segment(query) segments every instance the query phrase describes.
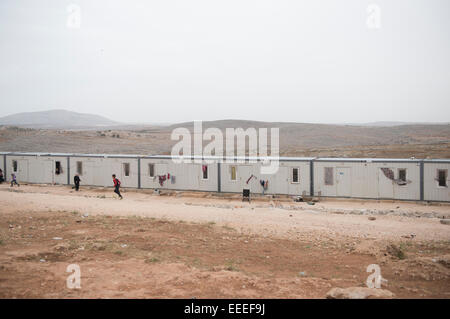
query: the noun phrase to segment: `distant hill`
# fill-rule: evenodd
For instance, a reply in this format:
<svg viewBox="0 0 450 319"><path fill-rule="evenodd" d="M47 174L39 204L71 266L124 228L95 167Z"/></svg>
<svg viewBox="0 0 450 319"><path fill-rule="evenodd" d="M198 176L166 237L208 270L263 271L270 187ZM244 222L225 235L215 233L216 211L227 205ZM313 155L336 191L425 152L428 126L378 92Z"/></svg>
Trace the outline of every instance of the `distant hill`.
<svg viewBox="0 0 450 319"><path fill-rule="evenodd" d="M406 125L446 125L450 123L448 122L405 122L385 121L378 121L380 122L359 123L347 123L342 125L346 125L359 126L380 127L390 127Z"/></svg>
<svg viewBox="0 0 450 319"><path fill-rule="evenodd" d="M52 110L48 111L19 113L3 117L0 118L0 125L11 125L32 128L46 128L50 129L55 128L63 129L86 128L112 126L119 125L120 123L98 115L74 112L65 110Z"/></svg>

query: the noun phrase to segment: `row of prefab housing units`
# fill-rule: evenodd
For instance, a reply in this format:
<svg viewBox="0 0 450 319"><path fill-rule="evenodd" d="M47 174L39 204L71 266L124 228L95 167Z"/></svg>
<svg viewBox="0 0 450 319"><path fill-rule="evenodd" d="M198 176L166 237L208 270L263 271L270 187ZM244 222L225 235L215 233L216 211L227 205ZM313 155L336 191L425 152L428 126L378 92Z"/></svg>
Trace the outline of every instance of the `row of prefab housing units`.
<svg viewBox="0 0 450 319"><path fill-rule="evenodd" d="M196 162L175 163L170 156L119 155L43 153L0 153L0 166L3 170L7 181L11 179L11 173L16 173L17 182L63 184L72 184L74 175L79 174L82 185L110 187L113 183L110 175L115 174L120 179L122 187L136 188L182 190L240 193L247 188L252 193L297 195L378 199L420 200L450 202L449 179L450 159L413 159L325 158L298 158L282 157L278 159L279 170L273 174L261 175L261 165L268 165L267 160L254 159L238 162L230 158L196 158ZM266 182L264 188L261 180Z"/></svg>

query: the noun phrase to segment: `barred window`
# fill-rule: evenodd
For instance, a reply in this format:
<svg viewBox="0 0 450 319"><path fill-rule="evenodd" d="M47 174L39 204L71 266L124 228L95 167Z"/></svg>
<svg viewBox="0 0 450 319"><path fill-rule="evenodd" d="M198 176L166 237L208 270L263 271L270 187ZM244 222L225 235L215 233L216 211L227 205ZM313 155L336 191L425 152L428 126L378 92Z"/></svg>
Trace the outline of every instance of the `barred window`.
<svg viewBox="0 0 450 319"><path fill-rule="evenodd" d="M148 166L149 171L148 169L149 175L150 177L154 177L155 176L154 173L154 165L153 163L149 163Z"/></svg>
<svg viewBox="0 0 450 319"><path fill-rule="evenodd" d="M203 179L208 179L208 165L202 165L202 175Z"/></svg>
<svg viewBox="0 0 450 319"><path fill-rule="evenodd" d="M130 163L123 163L124 170L124 174L125 176L129 176L130 174Z"/></svg>
<svg viewBox="0 0 450 319"><path fill-rule="evenodd" d="M58 175L61 173L62 173L61 161L60 163L60 161L56 161L55 164L55 174Z"/></svg>
<svg viewBox="0 0 450 319"><path fill-rule="evenodd" d="M236 166L231 166L231 180L234 180L232 181L236 180Z"/></svg>
<svg viewBox="0 0 450 319"><path fill-rule="evenodd" d="M333 167L325 167L324 170L325 172L324 177L324 181L325 185L332 185L334 184L334 180L333 175L334 175L334 171Z"/></svg>
<svg viewBox="0 0 450 319"><path fill-rule="evenodd" d="M76 163L77 169L77 174L82 175L83 173L83 166L81 161L77 161Z"/></svg>
<svg viewBox="0 0 450 319"><path fill-rule="evenodd" d="M292 182L294 183L298 183L299 181L299 168L293 168L292 171Z"/></svg>
<svg viewBox="0 0 450 319"><path fill-rule="evenodd" d="M448 170L446 169L438 169L438 185L441 187L447 187L447 182Z"/></svg>
<svg viewBox="0 0 450 319"><path fill-rule="evenodd" d="M398 172L398 179L401 181L406 182L406 169L399 169Z"/></svg>

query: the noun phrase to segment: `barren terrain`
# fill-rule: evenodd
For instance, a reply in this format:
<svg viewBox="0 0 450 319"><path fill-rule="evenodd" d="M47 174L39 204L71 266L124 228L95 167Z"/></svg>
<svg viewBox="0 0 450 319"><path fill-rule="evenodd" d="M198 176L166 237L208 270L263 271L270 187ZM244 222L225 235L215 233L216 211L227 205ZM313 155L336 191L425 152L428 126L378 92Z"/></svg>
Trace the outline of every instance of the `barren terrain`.
<svg viewBox="0 0 450 319"><path fill-rule="evenodd" d="M280 129L280 156L344 157L415 158L450 158L450 124L420 125L407 125L383 127L374 127L343 125L288 123L272 123L229 120L225 121L204 122L203 130L209 127L216 127L225 132L226 127L235 128L267 128L270 136L270 128L275 127ZM22 128L5 126L0 128L0 151L15 152L43 152L129 154L170 154L173 145L177 142L170 139L172 129L179 127L185 127L192 130L192 123L184 123L175 125L156 127L139 126L100 128L88 130L63 130ZM209 141L203 141L205 146Z"/></svg>
<svg viewBox="0 0 450 319"><path fill-rule="evenodd" d="M450 298L450 226L439 222L450 218L450 205L389 201L323 200L316 204L296 203L287 197L261 197L249 203L241 201L237 195L190 192L173 192L156 195L151 191L124 190L124 200L115 199L111 189L83 188L78 193L66 186L23 185L13 189L3 184L0 189L0 298L273 298L323 298L332 287L365 286L367 265L379 264L384 281L382 287L394 293L397 298ZM81 289L66 288L67 268L68 264L79 264L81 271Z"/></svg>

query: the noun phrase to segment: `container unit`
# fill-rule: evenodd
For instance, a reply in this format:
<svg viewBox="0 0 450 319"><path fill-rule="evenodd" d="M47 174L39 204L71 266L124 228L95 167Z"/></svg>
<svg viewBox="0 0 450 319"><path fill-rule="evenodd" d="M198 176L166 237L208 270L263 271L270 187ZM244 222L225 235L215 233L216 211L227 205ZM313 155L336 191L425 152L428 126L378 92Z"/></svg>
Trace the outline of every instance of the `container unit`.
<svg viewBox="0 0 450 319"><path fill-rule="evenodd" d="M67 163L68 154L56 154L34 153L10 153L6 155L6 180L11 181L11 173L15 174L18 182L60 184L67 184L67 172L68 168Z"/></svg>
<svg viewBox="0 0 450 319"><path fill-rule="evenodd" d="M8 172L5 172L6 168L6 155L9 153L4 152L0 152L0 169L2 170L4 178L6 177L6 173Z"/></svg>
<svg viewBox="0 0 450 319"><path fill-rule="evenodd" d="M259 160L255 163L250 162L238 163L240 162L229 163L225 161L221 163L221 191L226 192L242 192L242 189L250 189L251 193L255 193L276 194L287 194L292 195L309 194L310 190L310 158L280 158L278 170L275 174L263 174L260 168L264 165L268 165L268 163L264 163ZM261 184L261 180L265 183L265 187Z"/></svg>
<svg viewBox="0 0 450 319"><path fill-rule="evenodd" d="M113 173L121 182L121 187L125 187L138 188L138 161L139 156L129 155L83 155L75 154L69 156L70 168L70 182L72 185L75 174L79 174L81 181L81 185L99 186L108 187L113 186L112 175Z"/></svg>
<svg viewBox="0 0 450 319"><path fill-rule="evenodd" d="M450 201L450 187L449 189L450 181L449 175L450 169L450 160L424 160L423 163L424 188L423 199L429 201Z"/></svg>
<svg viewBox="0 0 450 319"><path fill-rule="evenodd" d="M216 158L211 161L202 160L197 163L192 161L180 163L173 161L170 156L148 156L140 159L141 171L141 188L167 189L180 190L218 191L218 162Z"/></svg>
<svg viewBox="0 0 450 319"><path fill-rule="evenodd" d="M420 200L421 196L421 160L393 159L377 160L372 161L371 167L376 171L378 192L376 193L377 197L381 199L385 198L389 199L412 200Z"/></svg>
<svg viewBox="0 0 450 319"><path fill-rule="evenodd" d="M390 159L348 159L320 158L314 160L314 195L338 197L370 198L377 199L390 199L419 200L421 188L420 184L420 160L410 160L404 159L400 160Z"/></svg>
<svg viewBox="0 0 450 319"><path fill-rule="evenodd" d="M10 174L14 171L19 182L59 184L72 184L74 175L79 172L82 185L103 186L113 186L111 174L116 174L121 181L123 187L140 188L161 188L165 189L211 191L240 193L245 188L249 188L252 193L262 193L263 187L260 182L267 181L268 186L264 193L293 195L310 194L325 196L384 199L444 201L450 203L449 180L450 160L383 159L355 158L280 158L278 171L273 174L262 174L261 166L269 164L256 157L243 162L230 162L229 158L210 157L198 158L199 162L177 163L169 156L153 156L90 154L7 153L3 152L0 156L0 166L3 170L6 180L10 181Z"/></svg>

